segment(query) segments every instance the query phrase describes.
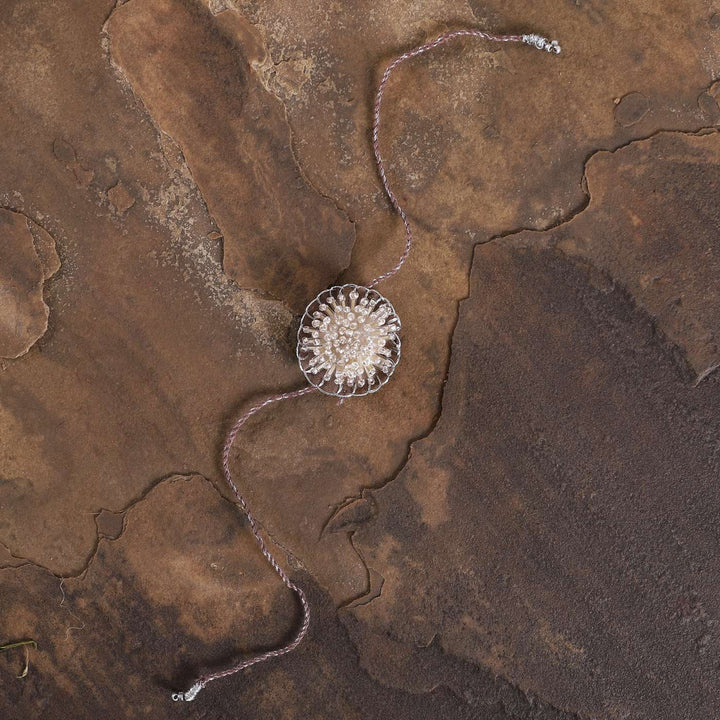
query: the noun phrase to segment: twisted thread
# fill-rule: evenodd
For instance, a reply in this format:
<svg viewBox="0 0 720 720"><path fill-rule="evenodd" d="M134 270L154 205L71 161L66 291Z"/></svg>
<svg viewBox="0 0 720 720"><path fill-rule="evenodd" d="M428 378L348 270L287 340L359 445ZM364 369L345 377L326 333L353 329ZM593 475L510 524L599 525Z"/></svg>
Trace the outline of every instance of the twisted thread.
<svg viewBox="0 0 720 720"><path fill-rule="evenodd" d="M274 395L253 406L237 419L226 437L222 452L222 467L224 476L238 503L247 518L254 537L262 553L286 586L297 594L302 610L302 620L300 628L292 640L283 646L245 659L226 669L199 677L187 691L173 693L172 698L176 701L192 701L203 688L213 681L229 676L258 663L287 654L296 648L307 634L310 622L311 611L304 591L290 579L267 547L263 538L259 531L259 527L244 498L238 489L229 466L231 448L240 429L255 414L269 405L280 401L300 397L315 391L315 387L309 386L298 390Z"/></svg>
<svg viewBox="0 0 720 720"><path fill-rule="evenodd" d="M499 42L521 42L549 52L560 53L561 49L556 40L550 41L537 34L513 35L497 35L474 29L461 29L444 33L434 40L419 46L399 56L388 65L379 84L375 100L373 116L372 143L376 164L384 189L394 209L400 216L405 227L406 239L405 247L399 260L393 268L372 280L366 287L372 288L381 282L395 275L405 263L414 241L411 227L406 213L399 203L396 196L389 185L379 147L380 113L385 87L392 72L396 67L407 60L427 52L444 43L460 37L472 37Z"/></svg>

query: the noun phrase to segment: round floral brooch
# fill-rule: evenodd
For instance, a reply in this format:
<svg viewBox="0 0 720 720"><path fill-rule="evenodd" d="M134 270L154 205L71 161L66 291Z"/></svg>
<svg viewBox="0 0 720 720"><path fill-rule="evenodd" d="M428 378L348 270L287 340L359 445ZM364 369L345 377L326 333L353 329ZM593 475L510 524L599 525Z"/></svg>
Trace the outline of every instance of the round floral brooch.
<svg viewBox="0 0 720 720"><path fill-rule="evenodd" d="M320 293L306 308L298 331L297 354L300 367L308 382L323 393L343 398L366 395L376 391L388 381L400 359L401 351L400 331L401 323L391 303L376 290L352 284L332 287Z"/></svg>

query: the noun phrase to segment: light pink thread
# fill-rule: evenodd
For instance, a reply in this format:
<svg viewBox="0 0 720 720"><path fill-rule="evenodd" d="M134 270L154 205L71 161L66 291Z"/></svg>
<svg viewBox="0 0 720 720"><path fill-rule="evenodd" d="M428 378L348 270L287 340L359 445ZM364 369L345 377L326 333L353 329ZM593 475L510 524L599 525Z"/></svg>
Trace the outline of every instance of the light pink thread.
<svg viewBox="0 0 720 720"><path fill-rule="evenodd" d="M483 31L471 29L462 29L445 33L432 41L417 47L396 58L385 70L378 88L374 105L372 143L376 164L386 193L390 200L392 205L402 219L406 234L406 242L404 250L397 264L389 271L375 278L367 287L372 288L381 282L395 275L404 264L410 252L413 241L412 230L407 216L390 187L386 175L384 165L379 148L379 138L380 112L385 86L391 73L398 65L407 60L422 54L446 42L459 37L469 36L501 42L523 42L524 35L495 35Z"/></svg>
<svg viewBox="0 0 720 720"><path fill-rule="evenodd" d="M247 421L260 410L273 403L302 396L317 390L313 385L298 390L274 395L255 405L238 418L227 435L222 452L222 467L224 476L242 510L248 519L251 530L263 554L285 585L297 594L302 608L302 621L300 629L292 640L284 646L246 659L226 669L199 677L186 693L172 693L173 700L192 700L202 688L213 681L236 673L260 662L289 653L299 645L307 633L310 621L310 608L304 591L291 580L268 549L259 531L258 524L234 481L229 465L229 458L231 449L238 432Z"/></svg>
<svg viewBox="0 0 720 720"><path fill-rule="evenodd" d="M258 524L235 483L229 465L229 455L236 436L248 419L267 406L273 403L302 396L318 390L313 385L298 390L275 395L253 406L237 419L227 436L222 453L223 474L240 507L248 519L253 535L265 557L286 586L297 594L302 610L302 620L300 628L292 640L283 646L245 659L226 669L199 677L187 691L171 694L174 700L192 701L201 690L214 680L229 676L258 663L287 654L296 648L307 634L311 616L310 608L304 591L289 578L268 549L259 531ZM561 52L555 40L551 42L539 35L496 35L475 29L462 29L445 33L434 40L404 53L387 66L378 88L374 105L372 143L377 167L385 190L394 208L403 220L406 233L406 242L404 250L398 262L392 269L376 278L365 287L371 288L396 274L406 261L413 243L412 231L408 218L388 184L378 140L382 99L386 84L392 71L404 61L422 54L448 41L459 37L468 36L500 42L523 42L550 52Z"/></svg>

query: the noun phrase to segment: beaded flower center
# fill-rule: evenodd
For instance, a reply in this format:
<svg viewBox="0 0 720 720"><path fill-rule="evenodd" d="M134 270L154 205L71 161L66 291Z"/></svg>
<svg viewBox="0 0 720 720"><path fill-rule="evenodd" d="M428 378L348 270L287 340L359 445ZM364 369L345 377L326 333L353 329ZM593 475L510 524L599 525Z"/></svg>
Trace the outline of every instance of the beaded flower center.
<svg viewBox="0 0 720 720"><path fill-rule="evenodd" d="M391 304L376 291L353 285L347 285L324 291L308 306L299 331L298 340L298 356L302 370L312 384L327 393L344 397L372 392L386 382L398 361L400 353L400 322Z"/></svg>

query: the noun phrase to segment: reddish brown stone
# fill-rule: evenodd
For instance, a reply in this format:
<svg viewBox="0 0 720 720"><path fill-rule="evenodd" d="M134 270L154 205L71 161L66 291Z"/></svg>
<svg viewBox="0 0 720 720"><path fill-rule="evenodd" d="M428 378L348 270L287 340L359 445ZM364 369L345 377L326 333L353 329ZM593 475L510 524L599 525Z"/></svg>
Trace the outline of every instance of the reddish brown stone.
<svg viewBox="0 0 720 720"><path fill-rule="evenodd" d="M46 332L49 310L43 299L44 282L54 274L60 266L52 238L22 214L0 209L0 357L15 358L24 354Z"/></svg>
<svg viewBox="0 0 720 720"><path fill-rule="evenodd" d="M252 68L262 50L261 41L254 27L235 13L225 12L219 20L199 5L193 6L179 0L153 0L127 3L117 9L107 25L112 56L161 131L179 143L194 181L198 183L209 211L223 235L223 268L242 287L262 290L285 301L299 312L319 290L330 284L348 264L354 236L351 223L330 199L320 196L306 180L291 148L291 134L282 104L263 87Z"/></svg>
<svg viewBox="0 0 720 720"><path fill-rule="evenodd" d="M586 204L582 173L588 156L663 130L689 131L718 122L712 103L720 39L705 3L695 0L681 10L646 2L611 5L471 3L373 4L211 0L52 3L10 1L0 12L0 115L1 207L28 218L41 274L63 262L39 298L51 309L48 328L22 357L0 361L0 536L4 570L2 612L7 641L27 633L41 643L27 679L11 686L6 715L87 717L114 716L118 710L161 718L176 713L159 681L143 696L137 680L162 659L157 674L167 685L186 637L188 662L221 663L214 626L205 640L197 639L196 604L225 629L238 622L232 594L201 572L196 587L177 596L170 621L162 615L178 580L155 569L187 557L161 538L164 530L196 532L202 551L214 546L206 515L188 517L187 528L167 527L169 508L146 494L162 477L191 471L219 481L218 450L231 419L256 398L302 383L293 355L294 312L334 279L365 282L395 263L402 246L402 225L389 209L373 165L368 133L373 90L389 58L450 26L469 25L512 31L536 30L557 37L565 49L559 58L521 47L459 41L400 68L388 86L381 143L393 185L415 223L417 243L403 272L382 288L404 320L403 359L390 385L375 397L342 405L315 395L266 411L245 428L232 455L235 477L266 530L301 561L318 619L308 650L267 671L280 682L246 686L240 711L266 717L560 717L562 712L522 694L530 686L561 706L578 706L588 682L566 657L572 689L537 669L548 658L530 642L502 667L517 686L493 679L497 656L462 661L429 612L419 644L399 638L406 626L371 617L404 578L367 568L346 538L377 514L365 489L390 482L407 461L410 441L428 434L439 416L458 300L467 294L472 247L496 234L562 223ZM662 332L662 350L697 381L712 364L700 331L713 331L712 304L701 297L700 286L712 276L692 263L698 240L679 265L666 268L675 288L686 271L690 309L665 320L635 275L644 263L627 251L626 289ZM419 522L437 532L466 515L453 510L454 469L414 453ZM144 510L146 525L132 552L96 565L113 543L118 518ZM76 621L59 606L59 581L38 568L81 579L66 582L73 611L93 634L90 648L74 647L64 636ZM615 122L615 100L633 92L647 97L649 111L626 128ZM712 153L700 147L697 163L682 149L683 188L711 177ZM239 711L234 684L218 687L216 705L195 705L189 713L234 716ZM605 674L583 702L598 708L615 687ZM413 530L404 536L397 552L420 558L424 536ZM636 165L653 188L651 164L639 154L628 158L625 189ZM276 600L261 578L257 587L257 618ZM683 696L698 717L705 711L692 677ZM475 416L447 441L464 444L478 433ZM596 399L617 379L610 376L587 373ZM240 541L236 567L258 560L256 547ZM271 608L279 638L290 619L286 605ZM472 386L478 366L453 371L454 382ZM703 212L698 238L711 238L712 213ZM546 401L548 414L562 416L561 391ZM671 666L662 652L650 664L665 678ZM633 684L622 680L615 691L626 708ZM334 609L354 605L346 619L351 645ZM610 273L616 247L598 242ZM692 596L679 602L690 618L700 613ZM712 648L712 630L702 630L697 648ZM449 615L463 583L447 589ZM353 644L369 672L385 685L361 675ZM630 328L618 341L634 347L639 339ZM231 544L240 535L234 518L225 531ZM546 607L573 596L564 585ZM622 622L621 614L600 616L607 628ZM646 198L649 215L673 221ZM712 373L694 389L703 394L715 381ZM23 658L7 657L9 680ZM391 555L382 538L372 559ZM596 176L611 189L613 168ZM404 501L397 504L397 523L408 513ZM145 552L157 577L138 560ZM548 610L551 631L564 632ZM590 288L605 275L588 274ZM57 602L62 621L48 611Z"/></svg>
<svg viewBox="0 0 720 720"><path fill-rule="evenodd" d="M200 477L170 477L127 513L127 529L115 542L102 540L86 572L79 578L63 581L35 566L0 571L0 645L22 639L36 639L38 648L28 648L29 668L26 678L18 678L26 661L23 647L0 656L0 714L9 720L40 717L44 720L87 720L100 717L144 718L203 717L235 717L239 711L249 720L310 717L326 720L362 720L386 718L389 711L398 720L473 719L490 704L498 706L497 720L527 717L529 711L542 720L564 720L565 716L527 698L482 670L436 659L417 668L415 682L427 682L431 672L443 671L448 683L419 693L387 688L363 668L329 598L279 547L272 545L294 577L307 589L313 608L313 621L308 639L293 655L208 686L193 703L179 707L171 701L171 691L186 688L198 672L224 667L245 653L280 642L298 620L296 603L257 550L249 530L240 526L238 511Z"/></svg>
<svg viewBox="0 0 720 720"><path fill-rule="evenodd" d="M130 209L135 204L135 199L125 186L119 183L107 191L108 200L116 211L121 214Z"/></svg>
<svg viewBox="0 0 720 720"><path fill-rule="evenodd" d="M716 190L720 183L720 144L715 133L694 136L667 132L612 153L597 153L587 165L586 178L591 198L588 208L569 222L545 234L524 234L511 238L512 244L554 245L569 255L587 258L599 271L610 274L653 319L658 332L676 348L678 358L683 360L693 381L697 383L720 366L720 252L716 228L720 220Z"/></svg>
<svg viewBox="0 0 720 720"><path fill-rule="evenodd" d="M698 389L689 386L666 340L655 331L654 320L611 275L578 258L537 243L522 245L521 238L487 244L476 250L470 297L462 305L441 419L431 436L413 446L410 460L397 478L372 496L377 508L376 520L354 532L353 545L383 589L375 598L352 609L360 624L413 649L436 641L444 652L491 669L509 682L581 717L668 719L687 716L711 717L720 700L714 681L720 569L715 550L720 496L717 491L717 439L719 431L720 375L709 375ZM391 669L377 665L371 654L363 662L389 682L405 687L418 650L407 650L404 663L396 647ZM678 266L700 273L702 253L696 245L668 247ZM678 195L668 186L679 219L698 208L693 194ZM704 188L707 177L696 170L684 176ZM680 182L686 167L676 154L676 177ZM620 209L612 202L599 206L611 216ZM584 228L605 237L600 222ZM696 155L691 140L683 142L690 158ZM665 141L660 137L652 143L659 151ZM372 641L359 650L372 653Z"/></svg>
<svg viewBox="0 0 720 720"><path fill-rule="evenodd" d="M614 112L616 122L624 127L629 127L641 121L650 110L650 106L648 100L642 93L636 92L631 92L618 100Z"/></svg>

